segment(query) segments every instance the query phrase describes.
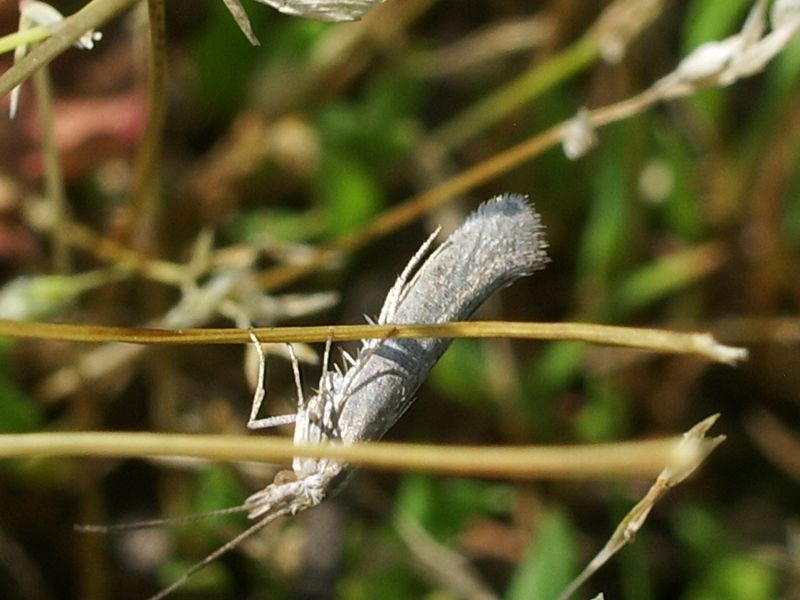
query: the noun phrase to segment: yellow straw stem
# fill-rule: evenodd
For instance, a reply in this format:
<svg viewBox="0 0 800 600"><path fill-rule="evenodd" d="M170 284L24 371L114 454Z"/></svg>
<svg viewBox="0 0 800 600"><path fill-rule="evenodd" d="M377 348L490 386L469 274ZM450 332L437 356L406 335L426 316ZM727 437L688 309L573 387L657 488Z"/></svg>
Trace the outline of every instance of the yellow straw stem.
<svg viewBox="0 0 800 600"><path fill-rule="evenodd" d="M0 458L85 456L130 458L178 456L224 461L247 461L278 462L287 461L296 456L333 458L349 464L394 471L418 471L499 478L550 479L580 479L655 475L667 467L679 469L696 461L703 449L702 443L688 450L680 446L681 437L643 441L574 446L540 447L492 447L428 445L375 442L366 444L313 446L295 445L287 438L116 432L54 432L49 433L11 434L0 435Z"/></svg>
<svg viewBox="0 0 800 600"><path fill-rule="evenodd" d="M676 332L657 329L624 327L582 323L547 323L488 321L471 321L428 325L354 325L260 328L253 330L261 343L343 341L364 339L441 337L450 338L505 338L579 341L636 348L657 352L698 354L714 361L732 364L747 358L746 349L719 344L710 334L694 332ZM0 320L0 335L68 341L95 342L123 342L139 344L225 344L250 343L249 330L232 328L171 330L21 322Z"/></svg>

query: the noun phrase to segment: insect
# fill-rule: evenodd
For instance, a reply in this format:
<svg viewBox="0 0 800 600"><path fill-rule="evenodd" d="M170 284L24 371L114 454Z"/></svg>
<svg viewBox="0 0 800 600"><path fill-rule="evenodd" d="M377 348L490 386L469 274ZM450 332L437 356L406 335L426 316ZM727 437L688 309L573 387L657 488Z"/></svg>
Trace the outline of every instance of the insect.
<svg viewBox="0 0 800 600"><path fill-rule="evenodd" d="M328 21L351 21L359 19L371 8L383 2L385 0L257 0L273 7L282 13L297 16Z"/></svg>
<svg viewBox="0 0 800 600"><path fill-rule="evenodd" d="M440 246L427 257L438 231L429 237L404 269L390 290L377 320L377 324L433 324L466 319L495 291L544 266L547 261L543 229L538 215L523 195L505 194L485 202ZM265 366L263 353L257 339L250 334L260 357L259 378L248 425L253 430L294 422L294 443L301 444L328 442L347 444L380 439L411 404L417 389L452 340L438 338L365 340L355 357L343 352L344 365L328 369L331 346L330 340L326 343L323 360L323 370L316 393L305 400L300 384L298 363L294 355L292 362L298 397L297 414L257 419L265 393L263 385ZM246 511L254 524L188 570L179 579L151 599L163 598L196 572L280 516L291 515L319 504L342 481L349 470L348 465L333 459L295 457L290 471L280 471L272 483L248 497L242 506L229 509Z"/></svg>

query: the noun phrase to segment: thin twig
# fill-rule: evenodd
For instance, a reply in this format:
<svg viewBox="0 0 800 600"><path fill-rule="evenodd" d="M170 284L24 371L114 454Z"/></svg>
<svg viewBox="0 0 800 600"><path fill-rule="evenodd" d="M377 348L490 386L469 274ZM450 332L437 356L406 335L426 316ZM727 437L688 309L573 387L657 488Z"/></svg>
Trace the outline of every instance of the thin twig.
<svg viewBox="0 0 800 600"><path fill-rule="evenodd" d="M513 111L533 102L547 91L583 70L603 55L610 40L619 45L618 52L624 52L624 47L660 14L664 1L644 3L640 0L616 0L607 7L583 36L566 48L530 69L517 78L479 100L453 117L432 134L431 142L447 149L458 148ZM636 4L650 4L637 13L636 8L629 5Z"/></svg>
<svg viewBox="0 0 800 600"><path fill-rule="evenodd" d="M503 338L580 341L636 348L667 353L698 354L714 361L732 364L747 358L747 349L721 345L708 333L685 332L579 323L545 323L490 321L475 321L425 325L349 325L263 328L253 329L261 343L347 341L367 339L444 337L449 338ZM8 321L0 319L0 335L53 340L88 342L122 342L138 344L227 344L250 343L250 330L230 328L184 329L176 330L95 326Z"/></svg>
<svg viewBox="0 0 800 600"><path fill-rule="evenodd" d="M553 56L491 94L484 97L448 121L431 134L430 143L436 144L446 149L458 148L490 126L526 103L531 102L569 77L590 66L599 55L597 41L594 36L587 34L567 48Z"/></svg>
<svg viewBox="0 0 800 600"><path fill-rule="evenodd" d="M39 231L52 231L59 227L63 228L67 241L72 247L91 253L99 260L111 264L120 269L136 273L146 278L169 285L180 286L186 281L187 267L182 264L150 258L94 231L85 225L67 218L63 223L56 223L48 212L39 204L32 203L25 207L26 220L31 226Z"/></svg>
<svg viewBox="0 0 800 600"><path fill-rule="evenodd" d="M605 545L585 568L561 594L557 600L566 600L593 574L623 547L634 540L636 534L644 524L653 507L666 493L670 489L683 482L693 471L697 469L712 451L726 439L723 435L707 439L706 434L720 416L717 414L707 418L697 424L684 434L679 444L681 448L694 454L694 462L688 462L681 468L676 469L671 466L666 466L646 494L625 516Z"/></svg>
<svg viewBox="0 0 800 600"><path fill-rule="evenodd" d="M0 37L0 54L12 51L20 46L29 45L47 39L52 33L52 29L42 26L37 26Z"/></svg>
<svg viewBox="0 0 800 600"><path fill-rule="evenodd" d="M66 273L69 269L70 258L65 229L62 226L69 216L64 185L64 179L54 132L54 114L50 79L48 67L43 67L34 73L33 82L37 111L42 137L41 151L43 160L45 187L46 207L55 225L51 231L54 271L58 273Z"/></svg>
<svg viewBox="0 0 800 600"><path fill-rule="evenodd" d="M148 115L143 138L137 150L133 172L133 182L131 192L131 205L137 215L138 225L152 235L150 223L154 221L161 181L160 169L164 126L166 115L166 78L167 78L165 9L163 0L147 0L149 31L147 86L148 92Z"/></svg>
<svg viewBox="0 0 800 600"><path fill-rule="evenodd" d="M366 227L354 233L345 235L327 246L322 246L304 263L278 266L264 272L259 278L260 286L267 291L287 285L339 258L342 253L356 250L412 222L436 208L536 156L561 141L568 122L555 126L505 151L501 152L442 183L410 198L394 208L387 210Z"/></svg>
<svg viewBox="0 0 800 600"><path fill-rule="evenodd" d="M447 202L536 157L548 149L562 142L569 130L572 119L557 124L445 181L405 201L380 215L368 226L354 233L345 235L327 246L322 246L306 263L277 266L263 273L260 278L261 287L269 290L285 286L335 260L344 252L352 252L412 222ZM637 95L614 104L590 111L586 111L585 116L589 123L595 128L613 123L639 113L660 99L660 95L649 89Z"/></svg>
<svg viewBox="0 0 800 600"><path fill-rule="evenodd" d="M451 591L454 596L466 600L500 600L498 596L483 579L473 564L464 556L438 540L410 515L400 513L394 521L396 531L410 551L415 563L423 574L437 586Z"/></svg>
<svg viewBox="0 0 800 600"><path fill-rule="evenodd" d="M89 4L63 21L52 35L27 54L24 58L0 76L0 96L7 94L15 87L28 78L38 69L49 63L57 56L71 46L87 32L97 28L133 4L136 0L92 0Z"/></svg>

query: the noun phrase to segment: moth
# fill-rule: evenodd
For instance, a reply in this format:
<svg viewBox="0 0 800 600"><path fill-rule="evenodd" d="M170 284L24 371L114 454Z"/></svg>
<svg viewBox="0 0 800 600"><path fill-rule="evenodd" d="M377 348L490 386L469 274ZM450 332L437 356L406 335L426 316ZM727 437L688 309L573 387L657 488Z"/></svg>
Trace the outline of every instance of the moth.
<svg viewBox="0 0 800 600"><path fill-rule="evenodd" d="M282 13L294 16L324 21L339 22L345 22L358 20L368 11L377 5L382 4L384 0L256 0L264 4L269 5ZM253 30L252 25L244 8L239 0L222 0L242 32L252 45L258 46L259 42Z"/></svg>
<svg viewBox="0 0 800 600"><path fill-rule="evenodd" d="M360 19L369 9L380 4L385 0L257 0L271 6L281 12L290 15L328 21L351 21Z"/></svg>
<svg viewBox="0 0 800 600"><path fill-rule="evenodd" d="M377 320L377 324L434 324L468 319L491 294L518 279L544 267L547 261L544 233L539 217L526 197L516 194L504 194L485 202L442 244L426 257L439 230L431 235L413 257L389 291ZM258 413L265 394L263 384L265 364L261 347L256 338L252 336L260 357L259 380L247 426L254 430L293 422L295 444L335 443L350 444L380 439L411 405L416 391L451 342L441 338L364 340L355 357L343 352L344 364L329 369L330 339L325 347L322 372L316 392L308 399L304 398L299 379L299 367L295 357L292 362L298 396L298 405L296 414L257 419ZM320 504L346 477L350 470L347 464L333 459L295 457L292 463L292 470L279 472L272 483L248 497L242 506L227 510L246 511L253 525L195 565L151 600L161 599L182 584L188 577L279 517L294 514Z"/></svg>

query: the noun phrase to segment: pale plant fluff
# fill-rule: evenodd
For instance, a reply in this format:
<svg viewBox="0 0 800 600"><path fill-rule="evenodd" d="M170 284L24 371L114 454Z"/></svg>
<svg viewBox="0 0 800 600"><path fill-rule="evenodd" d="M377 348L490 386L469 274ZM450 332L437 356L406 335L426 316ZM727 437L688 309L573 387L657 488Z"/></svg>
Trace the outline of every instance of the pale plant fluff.
<svg viewBox="0 0 800 600"><path fill-rule="evenodd" d="M382 3L385 0L257 0L272 7L283 13L296 16L328 21L351 21L359 19L370 9Z"/></svg>
<svg viewBox="0 0 800 600"><path fill-rule="evenodd" d="M427 240L406 267L390 290L377 320L378 324L432 324L466 320L492 294L517 279L544 267L547 261L543 228L538 215L525 197L517 194L503 194L484 203L440 246L426 258L438 231ZM265 393L262 386L257 389L248 427L255 429L295 422L295 444L339 443L346 444L376 440L382 437L412 403L416 391L450 343L449 339L424 338L420 339L377 339L364 341L355 357L344 353L344 368L327 369L331 343L326 344L323 372L316 393L306 401L300 388L298 362L293 361L298 391L298 409L295 415L255 419ZM280 516L293 514L319 504L344 478L349 469L347 464L333 459L295 457L290 470L279 472L271 484L248 498L242 506L231 510L244 510L256 523L190 569L178 580L152 599L162 598L182 584L189 576ZM259 382L263 380L264 366L260 345L253 335L256 349L262 357Z"/></svg>
<svg viewBox="0 0 800 600"><path fill-rule="evenodd" d="M49 28L55 30L64 20L63 15L51 5L37 0L20 0L19 5L20 17L18 31L23 32L38 26ZM102 39L102 33L89 30L80 37L75 45L80 48L89 50L93 48L95 43ZM16 116L19 102L20 86L18 85L11 91L9 113L12 119ZM15 48L14 59L15 64L21 60L27 53L27 44L21 44Z"/></svg>

